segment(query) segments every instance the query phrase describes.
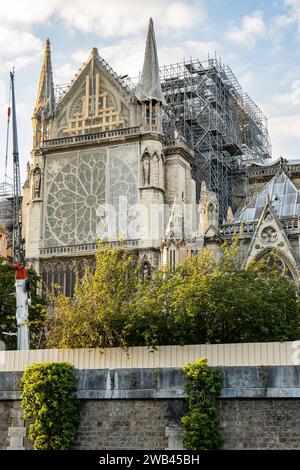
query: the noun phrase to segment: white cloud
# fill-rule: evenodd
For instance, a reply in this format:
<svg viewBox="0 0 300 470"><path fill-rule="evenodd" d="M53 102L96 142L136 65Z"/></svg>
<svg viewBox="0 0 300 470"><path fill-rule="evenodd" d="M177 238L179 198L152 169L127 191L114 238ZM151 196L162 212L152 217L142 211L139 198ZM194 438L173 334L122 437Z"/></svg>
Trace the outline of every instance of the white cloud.
<svg viewBox="0 0 300 470"><path fill-rule="evenodd" d="M300 80L293 80L286 88L286 92L275 93L266 97L264 107L265 112L270 116L277 117L283 114L288 116L297 114L299 110L300 100Z"/></svg>
<svg viewBox="0 0 300 470"><path fill-rule="evenodd" d="M90 34L94 33L106 37L120 37L139 34L145 27L145 22L151 16L161 21L161 29L166 32L185 30L202 21L205 15L204 0L163 0L154 0L150 2L146 0L28 0L11 0L7 2L0 0L0 13L1 23L6 23L12 25L32 25L44 23L52 17L60 18L68 28Z"/></svg>
<svg viewBox="0 0 300 470"><path fill-rule="evenodd" d="M248 48L252 48L255 46L257 39L263 37L266 33L266 27L263 18L263 13L260 11L256 11L249 15L244 16L241 22L241 26L232 25L225 33L225 38L229 41Z"/></svg>
<svg viewBox="0 0 300 470"><path fill-rule="evenodd" d="M104 47L99 49L99 53L118 74L127 74L133 78L137 77L142 68L143 62L145 43L145 38L141 37L131 41L124 41L117 45ZM159 62L161 66L170 64L180 62L184 59L197 58L201 60L207 59L208 54L213 57L215 52L220 50L220 45L214 41L185 41L171 46L162 46L158 48ZM63 83L71 80L80 66L88 59L90 51L86 49L79 49L71 54L71 62L64 63L54 68L55 79L57 83Z"/></svg>
<svg viewBox="0 0 300 470"><path fill-rule="evenodd" d="M42 41L30 31L29 23L37 21L42 21L46 14L40 15L42 9L38 6L38 2L34 0L30 1L27 0L23 1L12 0L6 4L2 0L0 3L0 75L3 75L14 66L16 70L23 68L37 60L38 60L43 48Z"/></svg>
<svg viewBox="0 0 300 470"><path fill-rule="evenodd" d="M278 104L290 106L296 106L300 104L300 80L294 80L291 85L291 89L289 93L284 93L278 94L273 96L273 102Z"/></svg>
<svg viewBox="0 0 300 470"><path fill-rule="evenodd" d="M148 20L151 16L158 22L161 34L177 34L194 26L202 22L205 14L202 0L197 0L190 2L183 0L179 0L175 1L171 0L153 0L150 2L147 0L113 0L109 1L105 0L65 0L60 6L56 13L62 20L67 27L73 30L76 29L81 32L91 34L93 33L102 37L120 37L135 36L144 31Z"/></svg>
<svg viewBox="0 0 300 470"><path fill-rule="evenodd" d="M298 26L298 34L300 38L300 0L284 0L284 4L285 6L290 8L288 11L287 15L285 15L291 23L295 22Z"/></svg>
<svg viewBox="0 0 300 470"><path fill-rule="evenodd" d="M271 23L272 23L272 27L276 29L282 29L288 26L292 23L293 23L294 20L295 19L290 16L286 14L282 15L275 15L272 20Z"/></svg>
<svg viewBox="0 0 300 470"><path fill-rule="evenodd" d="M300 135L299 131L300 125L300 113L292 116L288 115L283 115L273 118L269 119L269 129L272 141L273 155L276 158L281 154L286 157L299 157L300 153Z"/></svg>
<svg viewBox="0 0 300 470"><path fill-rule="evenodd" d="M273 118L269 119L269 124L273 134L277 135L277 140L282 141L286 141L287 139L294 138L300 140L299 127L300 129L300 114L292 116L280 116Z"/></svg>
<svg viewBox="0 0 300 470"><path fill-rule="evenodd" d="M274 56L281 52L283 48L283 44L284 36L286 33L288 27L292 25L295 21L295 17L288 13L287 14L277 15L273 16L271 19L268 32L271 39L272 47L271 51Z"/></svg>
<svg viewBox="0 0 300 470"><path fill-rule="evenodd" d="M29 54L39 52L41 52L42 48L42 43L40 39L35 36L30 32L25 31L21 31L16 28L13 29L4 24L0 28L0 56L5 59L14 56L19 56L21 57L29 53Z"/></svg>
<svg viewBox="0 0 300 470"><path fill-rule="evenodd" d="M0 5L0 13L1 23L4 23L18 25L31 25L44 22L59 8L61 2L58 0L11 0L7 1L1 0Z"/></svg>

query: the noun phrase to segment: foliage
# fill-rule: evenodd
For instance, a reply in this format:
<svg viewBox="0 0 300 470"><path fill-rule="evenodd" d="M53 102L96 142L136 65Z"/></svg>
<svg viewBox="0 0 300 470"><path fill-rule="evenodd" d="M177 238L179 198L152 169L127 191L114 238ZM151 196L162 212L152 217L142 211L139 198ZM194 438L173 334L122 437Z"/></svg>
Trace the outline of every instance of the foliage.
<svg viewBox="0 0 300 470"><path fill-rule="evenodd" d="M161 344L229 343L234 342L276 341L294 340L300 336L300 308L298 290L294 283L274 266L271 270L266 264L261 263L251 264L246 270L239 257L239 247L236 238L231 246L224 246L222 258L217 262L208 250L203 250L199 257L189 258L173 271L161 270L154 278L146 283L140 283L132 301L127 327L127 345L146 345L154 347Z"/></svg>
<svg viewBox="0 0 300 470"><path fill-rule="evenodd" d="M74 372L74 367L68 363L43 363L39 364L33 364L27 367L21 380L22 394L22 407L24 414L24 419L33 420L29 427L29 437L33 442L33 446L34 450L66 450L71 448L74 442L76 435L76 429L78 422L78 406L74 393L76 389L76 382Z"/></svg>
<svg viewBox="0 0 300 470"><path fill-rule="evenodd" d="M184 448L194 450L211 450L221 448L223 441L220 432L219 414L216 399L221 390L221 381L219 369L213 369L208 367L206 359L199 359L199 360L184 367L183 371L186 376L186 382L185 387L187 394L187 403L188 407L187 414L180 419L184 429Z"/></svg>
<svg viewBox="0 0 300 470"><path fill-rule="evenodd" d="M50 329L49 346L64 348L87 347L103 347L125 345L125 339L124 335L131 299L138 282L138 270L133 256L119 250L106 248L102 251L100 245L96 257L96 268L94 273L87 265L84 276L76 286L73 298L68 298L60 293L57 297L51 296L55 310L55 317L50 317L48 324Z"/></svg>
<svg viewBox="0 0 300 470"><path fill-rule="evenodd" d="M77 284L74 297L69 299L61 295L53 299L55 310L55 317L49 320L50 338L48 345L52 347L84 347L133 346L146 345L154 349L157 345L178 344L214 343L296 340L300 334L300 308L298 290L294 283L275 266L271 269L267 264L259 263L251 264L246 270L240 259L238 242L235 238L230 246L224 245L222 257L217 262L208 250L202 250L200 257L189 258L175 269L161 268L154 276L143 281L138 277L138 266L133 256L117 250L106 249L97 253L97 266L94 274L89 269L81 282Z"/></svg>
<svg viewBox="0 0 300 470"><path fill-rule="evenodd" d="M16 349L16 336L11 336L3 335L3 332L17 332L16 317L16 299L14 294L15 292L15 272L11 266L2 258L0 258L0 339L4 341L7 349ZM37 285L40 279L32 268L28 270L28 276L31 286L31 304L29 308L29 318L28 325L30 329L30 349L38 348L40 344L40 339L45 317L45 306L46 304L37 293Z"/></svg>

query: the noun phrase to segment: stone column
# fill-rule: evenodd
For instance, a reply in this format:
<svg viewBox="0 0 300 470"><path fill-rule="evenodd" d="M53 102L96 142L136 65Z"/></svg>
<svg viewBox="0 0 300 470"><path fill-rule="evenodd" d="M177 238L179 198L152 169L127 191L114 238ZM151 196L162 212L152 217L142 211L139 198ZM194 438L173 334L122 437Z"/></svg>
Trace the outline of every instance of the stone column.
<svg viewBox="0 0 300 470"><path fill-rule="evenodd" d="M20 408L18 403L14 403L14 407L10 411L10 415L12 419L12 425L8 428L9 445L6 450L25 450L24 441L26 434L26 428L24 425L24 421L22 416L23 414L22 409Z"/></svg>
<svg viewBox="0 0 300 470"><path fill-rule="evenodd" d="M174 424L165 427L165 435L168 439L168 446L165 450L183 450L183 432L181 426Z"/></svg>

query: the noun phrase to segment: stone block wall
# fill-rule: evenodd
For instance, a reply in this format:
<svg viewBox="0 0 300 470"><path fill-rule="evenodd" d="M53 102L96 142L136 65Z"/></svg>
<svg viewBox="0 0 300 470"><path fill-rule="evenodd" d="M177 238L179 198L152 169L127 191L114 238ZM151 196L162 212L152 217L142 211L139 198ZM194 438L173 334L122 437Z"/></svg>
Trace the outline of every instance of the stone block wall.
<svg viewBox="0 0 300 470"><path fill-rule="evenodd" d="M182 432L180 428L180 418L185 412L186 403L183 385L185 379L180 368L161 369L93 369L77 370L78 388L77 396L80 401L80 421L77 440L75 448L80 450L133 449L182 449ZM258 367L221 367L223 387L219 401L221 427L225 442L225 449L300 449L300 366L262 366ZM6 449L16 444L16 438L21 438L23 424L19 422L20 399L19 380L21 374L2 372L0 376L0 449ZM17 445L30 450L30 442L25 438Z"/></svg>
<svg viewBox="0 0 300 470"><path fill-rule="evenodd" d="M81 416L76 449L166 449L168 446L168 440L166 436L166 427L180 422L180 418L184 411L184 400L176 399L173 400L162 399L158 400L90 400L81 402Z"/></svg>
<svg viewBox="0 0 300 470"><path fill-rule="evenodd" d="M0 401L0 450L6 449L9 445L8 430L9 429L11 420L10 415L10 411L12 407L12 402L8 400L2 400L4 401Z"/></svg>
<svg viewBox="0 0 300 470"><path fill-rule="evenodd" d="M220 400L220 411L222 431L225 442L225 449L262 449L300 449L300 399L228 399L226 400Z"/></svg>

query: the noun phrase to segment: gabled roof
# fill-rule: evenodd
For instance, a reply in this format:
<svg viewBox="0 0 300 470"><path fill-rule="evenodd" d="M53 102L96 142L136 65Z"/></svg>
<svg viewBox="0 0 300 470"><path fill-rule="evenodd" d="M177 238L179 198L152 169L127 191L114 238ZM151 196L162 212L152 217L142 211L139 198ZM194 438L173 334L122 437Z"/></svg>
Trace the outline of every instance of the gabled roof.
<svg viewBox="0 0 300 470"><path fill-rule="evenodd" d="M299 283L299 264L293 248L283 228L269 197L267 196L264 207L258 222L250 244L248 255L246 259L246 268L253 261L270 257L281 259L284 263L285 268L292 276L297 283Z"/></svg>
<svg viewBox="0 0 300 470"><path fill-rule="evenodd" d="M88 58L87 62L84 62L82 66L76 74L74 78L68 87L58 100L57 107L60 107L65 100L66 100L82 77L87 73L94 70L94 65L98 66L104 75L108 78L112 79L116 86L126 94L131 94L131 92L126 81L116 73L108 63L100 56L97 48L93 47Z"/></svg>
<svg viewBox="0 0 300 470"><path fill-rule="evenodd" d="M300 193L294 184L285 172L284 170L280 170L265 186L262 190L255 195L239 212L234 218L231 223L249 222L256 221L260 218L264 208L267 196L269 196L271 205L279 219L286 217L291 217L300 216Z"/></svg>

